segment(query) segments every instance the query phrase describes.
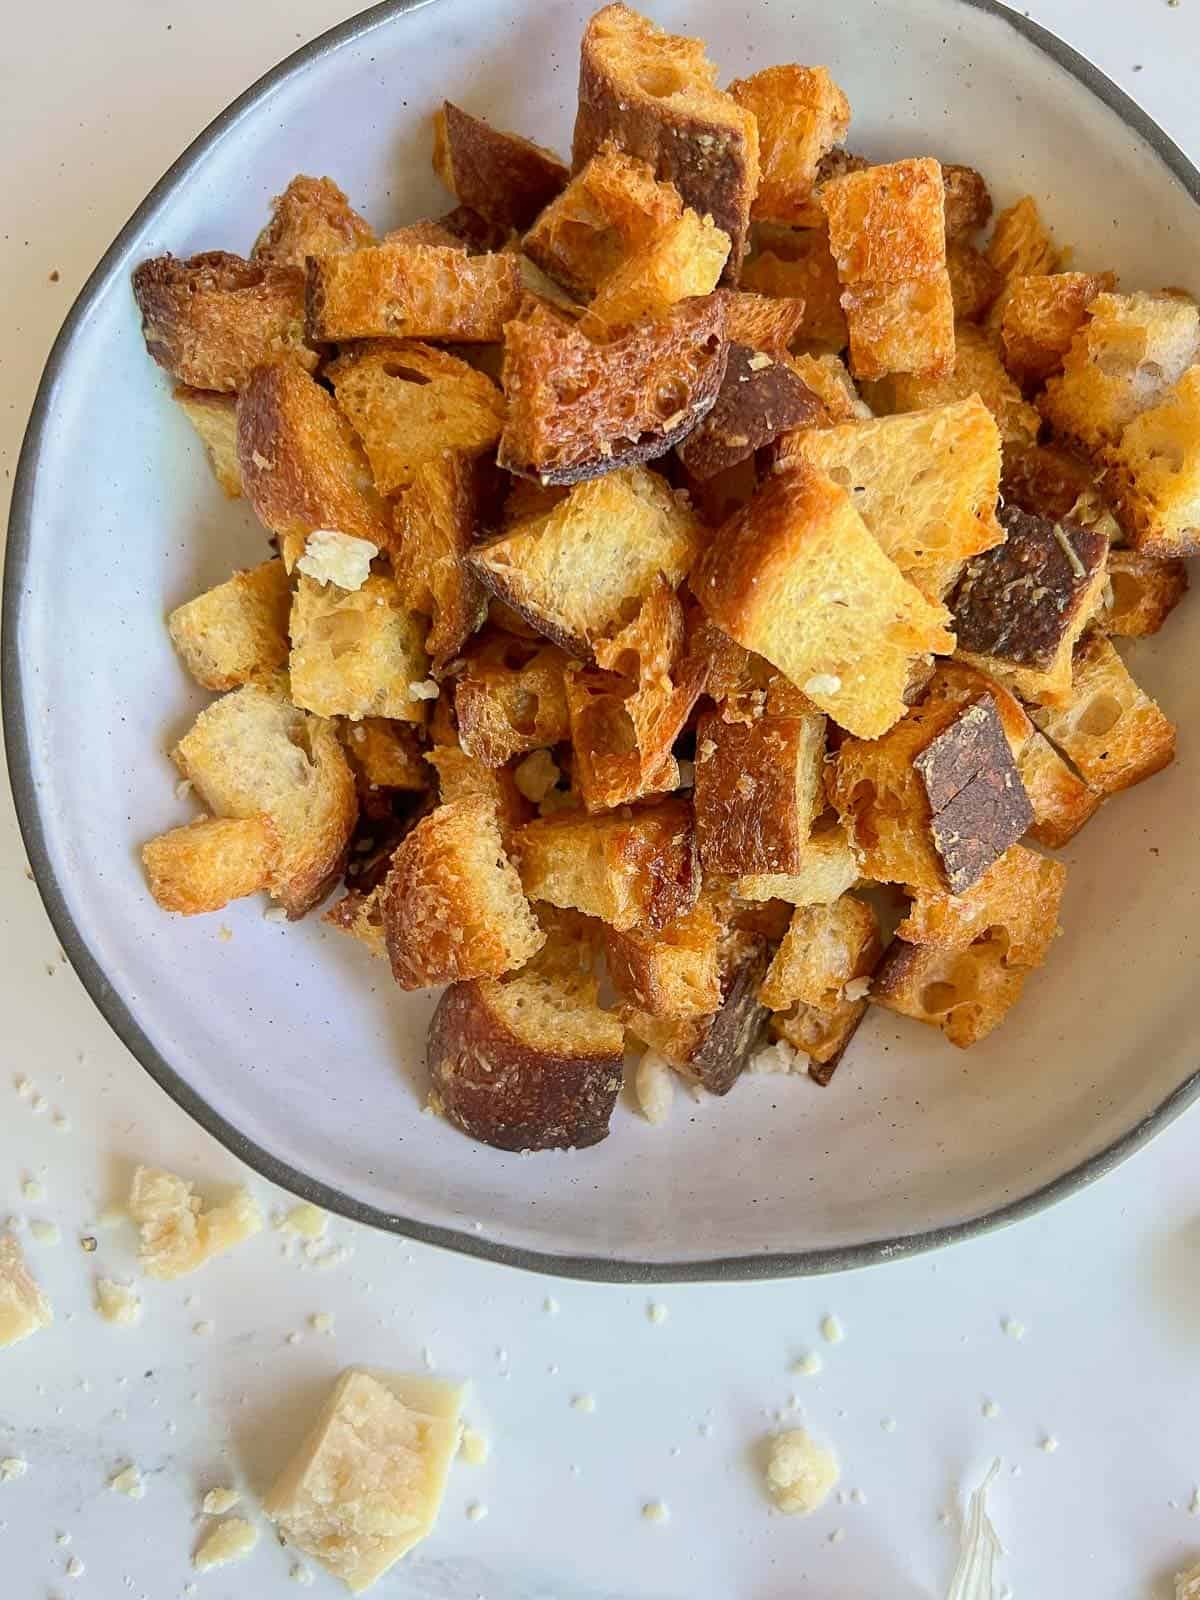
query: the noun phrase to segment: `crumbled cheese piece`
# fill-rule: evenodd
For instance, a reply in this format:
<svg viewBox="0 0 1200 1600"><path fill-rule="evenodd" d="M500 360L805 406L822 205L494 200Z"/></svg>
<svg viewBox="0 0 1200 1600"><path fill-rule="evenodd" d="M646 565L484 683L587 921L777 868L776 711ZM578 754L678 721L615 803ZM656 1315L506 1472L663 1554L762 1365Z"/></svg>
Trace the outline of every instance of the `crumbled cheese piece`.
<svg viewBox="0 0 1200 1600"><path fill-rule="evenodd" d="M1051 1454L1056 1452L1059 1447L1059 1442L1055 1436L1051 1434L1044 1437L1040 1443L1040 1448L1044 1453Z"/></svg>
<svg viewBox="0 0 1200 1600"><path fill-rule="evenodd" d="M836 695L841 691L842 681L840 677L834 674L823 673L813 675L803 684L803 692L811 697L823 696L827 697Z"/></svg>
<svg viewBox="0 0 1200 1600"><path fill-rule="evenodd" d="M98 1278L96 1285L96 1308L103 1319L121 1326L135 1326L141 1321L143 1308L141 1298L133 1287L108 1278Z"/></svg>
<svg viewBox="0 0 1200 1600"><path fill-rule="evenodd" d="M850 1496L851 1501L856 1504L863 1505L867 1503L865 1493L860 1489L856 1488L851 1491Z"/></svg>
<svg viewBox="0 0 1200 1600"><path fill-rule="evenodd" d="M1025 1325L1018 1320L1007 1316L1001 1323L1002 1330L1005 1334L1019 1341L1024 1339L1026 1331Z"/></svg>
<svg viewBox="0 0 1200 1600"><path fill-rule="evenodd" d="M196 1270L211 1258L225 1252L260 1231L264 1220L255 1202L245 1190L239 1188L227 1204L205 1211L191 1184L162 1169L139 1167L135 1173L129 1201L129 1213L141 1229L139 1261L149 1276L169 1280Z"/></svg>
<svg viewBox="0 0 1200 1600"><path fill-rule="evenodd" d="M486 1505L479 1502L471 1502L466 1508L466 1515L470 1521L479 1521L486 1517L488 1513L488 1509Z"/></svg>
<svg viewBox="0 0 1200 1600"><path fill-rule="evenodd" d="M832 1530L828 1536L828 1543L835 1544L842 1542L845 1537L845 1530L839 1527Z"/></svg>
<svg viewBox="0 0 1200 1600"><path fill-rule="evenodd" d="M871 979L869 975L853 978L843 986L843 997L846 1002L856 1003L867 998L871 987Z"/></svg>
<svg viewBox="0 0 1200 1600"><path fill-rule="evenodd" d="M109 1206L96 1218L96 1226L104 1230L110 1229L119 1225L126 1220L127 1212L119 1206Z"/></svg>
<svg viewBox="0 0 1200 1600"><path fill-rule="evenodd" d="M214 1324L212 1320L204 1319L196 1322L193 1326L193 1331L196 1335L203 1336L211 1335L214 1331Z"/></svg>
<svg viewBox="0 0 1200 1600"><path fill-rule="evenodd" d="M548 1314L554 1315L559 1313L560 1309L559 1303L553 1296L547 1296L543 1303L543 1310Z"/></svg>
<svg viewBox="0 0 1200 1600"><path fill-rule="evenodd" d="M369 541L332 530L316 530L308 535L304 552L296 563L297 570L322 584L331 583L346 591L358 591L369 577L371 561L378 555L378 547Z"/></svg>
<svg viewBox="0 0 1200 1600"><path fill-rule="evenodd" d="M10 1233L0 1234L0 1348L13 1344L50 1325L53 1320L53 1312L49 1302L28 1270L18 1241Z"/></svg>
<svg viewBox="0 0 1200 1600"><path fill-rule="evenodd" d="M42 1184L34 1178L30 1177L24 1180L21 1187L23 1198L31 1202L41 1201L45 1196L45 1191Z"/></svg>
<svg viewBox="0 0 1200 1600"><path fill-rule="evenodd" d="M638 1065L634 1079L635 1092L640 1109L647 1120L653 1124L661 1124L669 1115L674 1096L674 1075L669 1065L662 1056L651 1050L647 1050Z"/></svg>
<svg viewBox="0 0 1200 1600"><path fill-rule="evenodd" d="M34 1084L25 1074L19 1074L14 1081L14 1087L19 1097L29 1099L34 1091Z"/></svg>
<svg viewBox="0 0 1200 1600"><path fill-rule="evenodd" d="M652 1324L659 1325L665 1323L669 1315L667 1307L659 1302L650 1302L647 1307L647 1317Z"/></svg>
<svg viewBox="0 0 1200 1600"><path fill-rule="evenodd" d="M836 1314L828 1314L821 1320L820 1329L823 1338L828 1342L834 1344L841 1343L845 1336L845 1329Z"/></svg>
<svg viewBox="0 0 1200 1600"><path fill-rule="evenodd" d="M757 352L747 361L747 366L750 371L760 371L774 364L771 357L763 352Z"/></svg>
<svg viewBox="0 0 1200 1600"><path fill-rule="evenodd" d="M486 1437L470 1426L463 1426L459 1446L459 1453L467 1464L475 1466L483 1465L487 1461L490 1451L489 1443Z"/></svg>
<svg viewBox="0 0 1200 1600"><path fill-rule="evenodd" d="M60 1111L54 1111L52 1118L52 1124L56 1131L65 1133L70 1131L72 1126L69 1117L64 1113Z"/></svg>
<svg viewBox="0 0 1200 1600"><path fill-rule="evenodd" d="M283 906L277 905L266 906L263 912L263 920L273 925L283 925L290 921L288 910Z"/></svg>
<svg viewBox="0 0 1200 1600"><path fill-rule="evenodd" d="M766 1488L779 1509L789 1514L808 1514L822 1505L838 1481L839 1469L834 1455L801 1428L786 1431L771 1437L766 1470Z"/></svg>
<svg viewBox="0 0 1200 1600"><path fill-rule="evenodd" d="M335 1321L334 1314L326 1312L312 1314L309 1319L309 1323L314 1332L321 1334L332 1334Z"/></svg>
<svg viewBox="0 0 1200 1600"><path fill-rule="evenodd" d="M217 937L222 942L231 942L234 936L232 929L222 923L217 930Z"/></svg>
<svg viewBox="0 0 1200 1600"><path fill-rule="evenodd" d="M21 1457L7 1457L0 1460L0 1483L16 1480L24 1476L28 1470L28 1462Z"/></svg>
<svg viewBox="0 0 1200 1600"><path fill-rule="evenodd" d="M242 1518L232 1518L219 1524L207 1535L194 1554L193 1564L198 1571L205 1571L241 1560L252 1552L259 1540L259 1531L254 1525Z"/></svg>
<svg viewBox="0 0 1200 1600"><path fill-rule="evenodd" d="M145 1484L137 1467L131 1464L115 1474L109 1481L109 1488L135 1500L141 1500L145 1495Z"/></svg>
<svg viewBox="0 0 1200 1600"><path fill-rule="evenodd" d="M748 1072L757 1075L783 1075L807 1071L807 1059L786 1041L781 1039L756 1051L748 1062Z"/></svg>
<svg viewBox="0 0 1200 1600"><path fill-rule="evenodd" d="M532 803L540 804L557 785L562 774L548 749L537 749L524 758L513 771L514 782L519 792Z"/></svg>
<svg viewBox="0 0 1200 1600"><path fill-rule="evenodd" d="M54 1246L61 1243L61 1234L58 1225L50 1221L37 1219L30 1222L30 1234L37 1243Z"/></svg>
<svg viewBox="0 0 1200 1600"><path fill-rule="evenodd" d="M897 1429L898 1424L895 1418L891 1416L885 1416L881 1421L881 1428L888 1433L894 1433Z"/></svg>
<svg viewBox="0 0 1200 1600"><path fill-rule="evenodd" d="M224 1515L240 1503L242 1496L240 1491L231 1487L216 1487L206 1492L202 1504L202 1510L205 1515L216 1516Z"/></svg>
<svg viewBox="0 0 1200 1600"><path fill-rule="evenodd" d="M427 679L416 682L410 682L408 686L408 695L411 700L418 701L434 700L438 699L440 692L439 686L435 680Z"/></svg>
<svg viewBox="0 0 1200 1600"><path fill-rule="evenodd" d="M39 1093L35 1093L31 1102L31 1109L35 1115L39 1115L47 1109L48 1103L45 1097Z"/></svg>
<svg viewBox="0 0 1200 1600"><path fill-rule="evenodd" d="M820 1373L823 1367L823 1362L820 1354L810 1350L793 1363L790 1370L794 1373L806 1376L814 1376Z"/></svg>
<svg viewBox="0 0 1200 1600"><path fill-rule="evenodd" d="M290 1575L292 1581L303 1587L310 1587L315 1583L311 1570L296 1562L291 1568Z"/></svg>
<svg viewBox="0 0 1200 1600"><path fill-rule="evenodd" d="M1177 1575L1175 1581L1175 1600L1200 1600L1200 1563L1186 1572Z"/></svg>
<svg viewBox="0 0 1200 1600"><path fill-rule="evenodd" d="M358 1592L368 1587L433 1528L458 1440L462 1389L427 1377L381 1380L362 1370L350 1370L340 1379L303 1447L269 1492L263 1505L288 1543L324 1566Z"/></svg>
<svg viewBox="0 0 1200 1600"><path fill-rule="evenodd" d="M644 1504L642 1508L642 1518L647 1521L659 1524L666 1523L669 1519L669 1508L662 1500L652 1500Z"/></svg>
<svg viewBox="0 0 1200 1600"><path fill-rule="evenodd" d="M291 1331L286 1336L286 1342L290 1345L296 1345L301 1341L302 1335L296 1331Z"/></svg>
<svg viewBox="0 0 1200 1600"><path fill-rule="evenodd" d="M983 1402L981 1408L981 1412L984 1417L990 1420L994 1419L1000 1415L1000 1407L994 1400L988 1399Z"/></svg>
<svg viewBox="0 0 1200 1600"><path fill-rule="evenodd" d="M73 1578L78 1578L83 1576L86 1570L85 1564L77 1556L71 1556L68 1561L65 1568L66 1576Z"/></svg>
<svg viewBox="0 0 1200 1600"><path fill-rule="evenodd" d="M572 1408L583 1413L590 1414L595 1411L595 1397L589 1393L581 1393L573 1396L571 1402Z"/></svg>

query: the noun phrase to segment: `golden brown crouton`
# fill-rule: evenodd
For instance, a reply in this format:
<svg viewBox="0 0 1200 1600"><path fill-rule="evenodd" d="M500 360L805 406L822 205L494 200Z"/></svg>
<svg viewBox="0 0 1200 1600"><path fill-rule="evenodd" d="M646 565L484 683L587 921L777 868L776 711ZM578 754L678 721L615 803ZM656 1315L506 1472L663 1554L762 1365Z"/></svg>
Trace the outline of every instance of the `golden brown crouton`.
<svg viewBox="0 0 1200 1600"><path fill-rule="evenodd" d="M979 669L957 658L938 661L925 686L921 699L926 703L942 701L965 707L986 691L994 701L1001 726L1014 758L1019 761L1026 743L1034 734L1034 726L1017 697L998 681Z"/></svg>
<svg viewBox="0 0 1200 1600"><path fill-rule="evenodd" d="M896 283L924 277L945 266L946 234L943 179L939 163L931 158L915 158L848 173L823 185L821 202L828 221L831 247L843 285Z"/></svg>
<svg viewBox="0 0 1200 1600"><path fill-rule="evenodd" d="M622 1002L655 1017L675 1018L710 1015L721 1005L721 948L726 929L714 896L703 894L689 912L658 929L635 927L622 932L610 927L603 930L607 971Z"/></svg>
<svg viewBox="0 0 1200 1600"><path fill-rule="evenodd" d="M568 737L569 725L563 678L567 658L555 647L539 641L522 641L506 635L486 636L471 647L455 686L455 706L462 749L485 767L500 767L515 755L554 744Z"/></svg>
<svg viewBox="0 0 1200 1600"><path fill-rule="evenodd" d="M280 848L278 835L270 816L260 814L243 818L207 818L179 827L149 841L143 848L142 857L151 894L162 909L189 915L219 910L229 902L257 892L269 886L278 864Z"/></svg>
<svg viewBox="0 0 1200 1600"><path fill-rule="evenodd" d="M954 362L949 371L939 376L927 377L896 373L868 390L873 409L879 414L904 413L948 404L978 395L995 419L1005 449L1034 444L1042 421L1035 407L1025 402L1017 385L1006 371L994 344L982 330L968 323L956 329Z"/></svg>
<svg viewBox="0 0 1200 1600"><path fill-rule="evenodd" d="M415 730L409 723L378 717L367 717L355 722L344 722L339 729L343 744L352 765L364 784L371 790L422 793L431 786L431 774Z"/></svg>
<svg viewBox="0 0 1200 1600"><path fill-rule="evenodd" d="M596 982L587 976L567 976L537 964L499 981L487 979L455 984L443 994L430 1025L427 1060L433 1083L429 1105L469 1135L502 1150L583 1148L604 1139L622 1079L624 1039L621 1023L596 1005Z"/></svg>
<svg viewBox="0 0 1200 1600"><path fill-rule="evenodd" d="M388 545L391 530L385 508L372 487L369 468L354 435L327 392L293 362L282 361L254 368L238 398L238 452L246 496L259 519L279 538L281 556L289 572L301 555L310 532L330 530L366 540L381 549Z"/></svg>
<svg viewBox="0 0 1200 1600"><path fill-rule="evenodd" d="M1005 361L1009 371L1022 384L1036 385L1062 369L1063 359L1086 316L1087 308L1097 295L1114 291L1117 279L1111 271L1098 274L1063 272L1051 274L1015 276L1010 282L1000 322Z"/></svg>
<svg viewBox="0 0 1200 1600"><path fill-rule="evenodd" d="M280 839L280 857L267 887L294 919L318 903L340 871L358 810L354 778L332 724L293 706L285 694L286 680L248 684L222 697L204 710L171 754L177 765L215 815L239 819L268 814Z"/></svg>
<svg viewBox="0 0 1200 1600"><path fill-rule="evenodd" d="M497 443L504 418L503 396L489 378L448 353L416 341L382 340L349 348L324 372L334 388L338 404L364 445L378 492L389 496L411 485L421 465L452 449L473 457L491 449Z"/></svg>
<svg viewBox="0 0 1200 1600"><path fill-rule="evenodd" d="M603 341L645 317L658 319L682 299L710 294L718 283L729 252L729 237L714 225L710 217L701 218L688 207L679 218L668 223L645 244L635 249L602 281L579 327L590 337Z"/></svg>
<svg viewBox="0 0 1200 1600"><path fill-rule="evenodd" d="M577 328L541 306L507 327L502 381L509 411L497 454L501 467L552 483L572 483L657 457L681 440L714 404L725 369L724 304L718 296L682 301L656 322L639 325L604 344L596 344Z"/></svg>
<svg viewBox="0 0 1200 1600"><path fill-rule="evenodd" d="M523 292L518 258L512 254L468 255L453 247L403 242L368 247L346 254L311 257L307 266L306 317L310 337L321 342L377 337L394 337L472 342L500 340L505 322L517 314Z"/></svg>
<svg viewBox="0 0 1200 1600"><path fill-rule="evenodd" d="M1200 555L1200 365L1191 366L1160 401L1131 420L1115 446L1106 453L1118 518L1130 542L1142 553L1161 558Z"/></svg>
<svg viewBox="0 0 1200 1600"><path fill-rule="evenodd" d="M988 221L992 213L992 199L985 180L977 170L963 164L941 163L943 177L945 228L947 240L955 240L976 232Z"/></svg>
<svg viewBox="0 0 1200 1600"><path fill-rule="evenodd" d="M425 700L411 696L410 685L425 683L429 660L424 648L424 627L404 603L394 579L375 573L358 590L350 591L300 575L293 600L290 621L291 649L289 669L293 703L324 717L344 716L354 720L368 716L422 723L425 717Z"/></svg>
<svg viewBox="0 0 1200 1600"><path fill-rule="evenodd" d="M220 691L235 688L259 674L272 672L286 664L288 653L288 620L291 602L290 585L281 561L275 558L247 571L235 573L230 579L170 612L167 623L172 642L192 677L205 688Z"/></svg>
<svg viewBox="0 0 1200 1600"><path fill-rule="evenodd" d="M434 117L433 168L442 181L461 203L499 227L524 231L566 185L569 176L566 166L550 151L515 134L505 132L445 101Z"/></svg>
<svg viewBox="0 0 1200 1600"><path fill-rule="evenodd" d="M591 17L582 41L578 107L573 144L573 166L577 172L610 137L625 151L647 162L660 177L674 183L684 202L702 216L710 214L716 226L730 237L729 278L735 281L745 245L751 205L759 183L758 135L754 115L715 87L716 67L706 59L703 41L668 34L622 4L609 4Z"/></svg>
<svg viewBox="0 0 1200 1600"><path fill-rule="evenodd" d="M259 235L251 252L251 260L278 266L304 269L307 257L329 255L361 248L375 243L374 231L367 222L351 208L343 191L329 177L315 178L299 175L292 179L284 193L273 199L271 220Z"/></svg>
<svg viewBox="0 0 1200 1600"><path fill-rule="evenodd" d="M698 897L700 878L691 805L682 799L671 799L600 816L565 813L532 821L519 831L513 844L526 895L568 909L577 909L622 931L644 923L657 929L690 910Z"/></svg>
<svg viewBox="0 0 1200 1600"><path fill-rule="evenodd" d="M679 786L679 770L669 746L641 749L626 702L634 687L628 679L616 673L572 666L564 677L574 763L573 776L585 809L595 814L649 796L671 792Z"/></svg>
<svg viewBox="0 0 1200 1600"><path fill-rule="evenodd" d="M1004 279L976 247L964 241L952 239L948 241L946 267L950 282L951 296L957 336L959 325L978 321L989 310L1004 286Z"/></svg>
<svg viewBox="0 0 1200 1600"><path fill-rule="evenodd" d="M506 767L490 767L469 756L458 745L434 745L425 752L424 760L436 771L440 799L444 804L478 796L486 799L497 811L502 831L506 834L509 830L531 819L533 808L517 787L512 770Z"/></svg>
<svg viewBox="0 0 1200 1600"><path fill-rule="evenodd" d="M239 498L242 493L241 471L237 455L237 400L235 394L201 390L181 386L176 388L174 396L204 444L213 473L224 492L231 498Z"/></svg>
<svg viewBox="0 0 1200 1600"><path fill-rule="evenodd" d="M969 561L950 601L961 657L1029 700L1059 703L1070 693L1072 651L1084 627L1099 608L1106 579L1107 537L1070 522L1051 522L1006 504L999 515L1007 537L1005 543Z"/></svg>
<svg viewBox="0 0 1200 1600"><path fill-rule="evenodd" d="M825 68L780 64L729 84L729 94L754 116L758 130L760 178L751 206L751 216L787 224L803 223L810 212L810 201L821 159L844 140L850 123L850 104Z"/></svg>
<svg viewBox="0 0 1200 1600"><path fill-rule="evenodd" d="M943 891L922 891L917 895L895 933L911 944L963 948L984 934L1002 932L1007 940L1007 964L1031 968L1042 964L1057 933L1059 911L1066 878L1066 867L1016 843L966 892L954 896Z"/></svg>
<svg viewBox="0 0 1200 1600"><path fill-rule="evenodd" d="M522 966L542 945L546 938L528 906L516 871L505 853L495 808L481 797L443 804L419 822L398 846L386 879L382 902L384 930L393 976L402 988L409 989L479 977L496 977Z"/></svg>
<svg viewBox="0 0 1200 1600"><path fill-rule="evenodd" d="M845 287L841 299L849 334L849 357L851 369L857 378L876 379L894 372L936 376L952 368L955 348L954 304L949 274L943 266L926 275L896 282L861 282Z"/></svg>
<svg viewBox="0 0 1200 1600"><path fill-rule="evenodd" d="M765 247L744 262L738 287L768 297L803 301L804 317L793 337L841 350L847 342L847 323L840 299L841 288L826 228L818 227L773 235L770 248Z"/></svg>
<svg viewBox="0 0 1200 1600"><path fill-rule="evenodd" d="M867 1011L868 1001L864 998L851 1001L843 1000L828 1011L799 1001L785 1012L771 1014L771 1033L808 1057L808 1075L820 1085L827 1086L841 1061L846 1049Z"/></svg>
<svg viewBox="0 0 1200 1600"><path fill-rule="evenodd" d="M1036 203L1031 196L1024 196L997 216L987 253L989 261L1008 281L1022 276L1054 274L1059 270L1060 253L1042 220Z"/></svg>
<svg viewBox="0 0 1200 1600"><path fill-rule="evenodd" d="M1015 446L1005 450L1001 478L1001 493L1004 500L1031 514L1055 521L1071 520L1091 525L1089 518L1080 514L1080 499L1090 500L1095 496L1100 470L1093 461L1059 445L1039 445L1027 447Z"/></svg>
<svg viewBox="0 0 1200 1600"><path fill-rule="evenodd" d="M780 464L806 463L846 489L857 511L887 556L927 598L936 602L952 583L965 559L1000 543L1003 535L995 515L1001 468L1001 439L996 423L981 399L975 395L925 410L789 435L780 448Z"/></svg>
<svg viewBox="0 0 1200 1600"><path fill-rule="evenodd" d="M1188 589L1187 566L1179 559L1159 559L1134 550L1110 550L1108 561L1109 586L1099 621L1108 635L1131 638L1148 636L1158 632Z"/></svg>
<svg viewBox="0 0 1200 1600"><path fill-rule="evenodd" d="M1022 992L1028 969L1007 965L1005 936L988 934L964 948L909 944L903 939L894 939L872 981L870 1001L906 1017L940 1028L951 1043L963 1049L981 1040L997 1027Z"/></svg>
<svg viewBox="0 0 1200 1600"><path fill-rule="evenodd" d="M810 836L800 848L798 863L792 872L743 875L736 883L736 894L741 900L753 902L779 901L791 906L832 903L857 884L861 874L861 861L840 821L830 812L813 822Z"/></svg>
<svg viewBox="0 0 1200 1600"><path fill-rule="evenodd" d="M798 1001L828 1013L848 999L861 999L860 995L845 996L845 986L872 973L881 955L878 918L871 907L848 893L831 904L798 907L758 993L764 1005L781 1012Z"/></svg>
<svg viewBox="0 0 1200 1600"><path fill-rule="evenodd" d="M450 660L482 625L487 615L488 595L466 558L474 545L481 522L481 476L476 464L457 450L447 450L418 466L414 479L399 498L395 508L396 538L392 557L398 585L406 605L431 619L425 643L435 675L440 676Z"/></svg>
<svg viewBox="0 0 1200 1600"><path fill-rule="evenodd" d="M702 715L697 726L694 799L698 848L706 875L790 874L799 870L816 812L823 808L822 766L825 749L825 719L819 715L788 717L765 714L749 724L727 723L716 710Z"/></svg>
<svg viewBox="0 0 1200 1600"><path fill-rule="evenodd" d="M1138 414L1158 405L1196 357L1200 341L1200 316L1195 302L1179 295L1137 293L1129 295L1100 294L1087 306L1087 319L1075 334L1065 356L1061 374L1050 378L1038 404L1056 431L1081 441L1091 451L1117 444L1125 428Z"/></svg>
<svg viewBox="0 0 1200 1600"><path fill-rule="evenodd" d="M673 588L687 575L701 540L701 527L682 497L672 492L661 478L642 467L631 467L580 483L550 511L518 523L472 552L469 563L485 585L545 635L576 656L587 658L594 641L627 618L631 604L647 595L661 573Z"/></svg>
<svg viewBox="0 0 1200 1600"><path fill-rule="evenodd" d="M848 371L839 356L829 352L818 355L810 353L789 356L789 363L793 370L821 401L832 424L870 419L872 410L860 396Z"/></svg>
<svg viewBox="0 0 1200 1600"><path fill-rule="evenodd" d="M728 340L768 353L778 359L785 355L790 344L800 336L806 309L803 300L792 298L774 298L742 290L721 290L726 309L726 333Z"/></svg>
<svg viewBox="0 0 1200 1600"><path fill-rule="evenodd" d="M322 914L321 921L358 940L373 958L387 959L387 948L384 934L382 905L384 885L380 883L368 891L350 890Z"/></svg>
<svg viewBox="0 0 1200 1600"><path fill-rule="evenodd" d="M133 272L133 289L149 354L179 383L202 390L239 391L255 367L283 354L310 371L320 358L305 342L303 273L295 268L252 263L219 250L180 260L169 255L144 261Z"/></svg>
<svg viewBox="0 0 1200 1600"><path fill-rule="evenodd" d="M1034 813L1034 822L1029 831L1030 839L1048 848L1056 849L1065 846L1095 813L1103 802L1104 796L1084 782L1041 733L1035 731L1025 743L1018 759L1018 768Z"/></svg>
<svg viewBox="0 0 1200 1600"><path fill-rule="evenodd" d="M743 511L734 515L702 556L691 586L711 619L734 639L772 662L810 699L848 731L871 739L886 731L904 712L904 694L912 658L930 652L950 653L954 641L943 625L944 611L926 600L879 548L845 490L804 462L774 476Z"/></svg>
<svg viewBox="0 0 1200 1600"><path fill-rule="evenodd" d="M1099 630L1090 630L1075 651L1073 682L1068 700L1060 706L1031 706L1031 715L1041 731L1070 759L1089 786L1105 796L1126 789L1154 775L1174 760L1176 729L1157 706L1136 684L1113 645Z"/></svg>

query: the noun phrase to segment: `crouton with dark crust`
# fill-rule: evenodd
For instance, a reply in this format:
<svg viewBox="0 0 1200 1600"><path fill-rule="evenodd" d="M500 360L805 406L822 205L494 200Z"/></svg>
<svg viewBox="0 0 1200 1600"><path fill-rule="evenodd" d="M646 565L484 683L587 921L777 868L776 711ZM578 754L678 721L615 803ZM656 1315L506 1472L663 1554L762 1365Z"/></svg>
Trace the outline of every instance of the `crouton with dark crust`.
<svg viewBox="0 0 1200 1600"><path fill-rule="evenodd" d="M320 342L387 337L475 342L500 340L505 323L517 314L524 292L518 258L513 254L466 255L462 250L447 246L402 242L367 247L350 253L309 257L305 305L309 337Z"/></svg>
<svg viewBox="0 0 1200 1600"><path fill-rule="evenodd" d="M569 176L567 167L549 150L515 134L505 132L445 101L434 117L433 170L460 203L499 227L523 232L566 185Z"/></svg>
<svg viewBox="0 0 1200 1600"><path fill-rule="evenodd" d="M299 175L292 179L284 192L273 200L271 220L258 236L251 253L253 261L303 270L308 256L329 255L358 249L375 243L374 231L368 223L352 209L343 191L329 177L315 178Z"/></svg>

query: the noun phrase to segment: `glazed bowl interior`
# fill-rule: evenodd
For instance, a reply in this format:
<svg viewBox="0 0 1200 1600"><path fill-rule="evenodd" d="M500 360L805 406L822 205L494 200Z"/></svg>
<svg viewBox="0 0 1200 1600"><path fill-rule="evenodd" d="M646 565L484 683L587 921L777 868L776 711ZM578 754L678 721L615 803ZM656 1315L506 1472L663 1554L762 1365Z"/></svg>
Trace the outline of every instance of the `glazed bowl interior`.
<svg viewBox="0 0 1200 1600"><path fill-rule="evenodd" d="M1200 735L1200 637L1186 605L1162 636L1137 647L1136 675L1181 726L1181 756L1170 772L1105 808L1070 849L1062 936L1006 1026L968 1054L954 1051L933 1030L872 1014L827 1090L804 1079L744 1078L725 1100L677 1098L670 1121L655 1128L619 1104L608 1141L584 1152L520 1157L480 1147L423 1111L423 1037L433 998L399 993L382 964L314 918L289 928L267 922L257 901L191 921L165 917L147 896L137 857L143 839L192 816L165 753L207 698L185 679L162 625L167 609L267 554L251 513L221 496L163 375L146 358L128 285L130 267L151 253L249 248L271 199L296 172L329 173L381 228L447 207L429 166L430 113L444 96L563 151L569 147L584 4L514 0L494 9L440 0L421 8L381 7L299 54L204 136L142 208L93 279L53 358L32 425L14 505L5 636L6 711L13 781L38 879L72 960L133 1053L200 1121L270 1176L336 1209L421 1237L528 1265L602 1276L758 1275L852 1265L951 1238L1045 1202L1116 1160L1196 1090L1195 933L1200 857L1193 845ZM925 152L982 169L1000 205L1032 192L1079 267L1115 267L1125 287L1199 286L1200 228L1193 170L1111 88L992 8L954 0L853 0L796 14L784 3L742 9L662 2L653 13L665 26L702 33L728 78L793 58L827 64L853 103L852 147L878 160Z"/></svg>

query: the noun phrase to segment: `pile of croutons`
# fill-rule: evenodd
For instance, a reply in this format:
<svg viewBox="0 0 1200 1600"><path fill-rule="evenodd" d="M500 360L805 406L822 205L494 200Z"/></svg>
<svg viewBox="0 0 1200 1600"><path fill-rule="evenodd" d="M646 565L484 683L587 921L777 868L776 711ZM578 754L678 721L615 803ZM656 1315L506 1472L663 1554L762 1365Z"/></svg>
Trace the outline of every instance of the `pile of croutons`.
<svg viewBox="0 0 1200 1600"><path fill-rule="evenodd" d="M173 758L210 814L145 846L150 891L167 910L198 913L265 889L288 917L301 917L346 883L325 918L386 960L401 989L447 984L428 1033L432 1105L473 1137L510 1150L587 1145L606 1135L629 1046L644 1051L635 1081L645 1115L661 1120L674 1073L717 1095L756 1062L828 1081L870 1004L922 1021L967 1047L999 1025L1055 937L1066 868L1052 856L1107 799L1171 762L1175 728L1132 679L1112 640L1157 632L1188 585L1182 558L1200 551L1200 318L1180 290L1120 293L1112 272L1071 271L1029 197L997 216L981 175L924 155L877 166L845 150L850 104L825 67L775 66L719 89L702 41L672 36L618 3L587 25L571 164L448 103L435 115L433 163L457 206L378 237L329 178L295 178L246 259L223 253L145 261L133 276L145 337L229 494L247 498L278 553L172 612L168 627L185 667L217 697L178 744Z"/></svg>

